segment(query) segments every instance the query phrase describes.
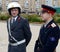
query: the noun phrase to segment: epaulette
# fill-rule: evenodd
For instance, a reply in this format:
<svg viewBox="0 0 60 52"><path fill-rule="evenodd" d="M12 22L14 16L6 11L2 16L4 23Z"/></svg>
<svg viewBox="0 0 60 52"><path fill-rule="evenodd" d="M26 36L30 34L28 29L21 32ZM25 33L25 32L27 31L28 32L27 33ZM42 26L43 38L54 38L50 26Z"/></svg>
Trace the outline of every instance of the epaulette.
<svg viewBox="0 0 60 52"><path fill-rule="evenodd" d="M53 28L57 26L55 25L57 24L53 23L51 25Z"/></svg>

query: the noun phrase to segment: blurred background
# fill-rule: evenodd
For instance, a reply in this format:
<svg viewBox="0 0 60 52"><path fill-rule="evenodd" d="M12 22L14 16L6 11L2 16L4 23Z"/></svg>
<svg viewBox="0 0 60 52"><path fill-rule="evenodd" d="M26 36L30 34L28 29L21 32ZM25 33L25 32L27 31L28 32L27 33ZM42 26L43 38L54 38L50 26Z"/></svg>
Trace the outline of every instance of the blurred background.
<svg viewBox="0 0 60 52"><path fill-rule="evenodd" d="M19 3L22 7L22 14L21 15L26 18L31 22L42 22L41 18L40 17L41 5L43 4L48 5L56 9L57 10L55 15L53 16L56 22L59 23L60 23L60 0L0 0L0 20L6 20L11 16L8 15L7 6L10 2L14 2L14 1Z"/></svg>
<svg viewBox="0 0 60 52"><path fill-rule="evenodd" d="M8 39L7 27L6 22L9 17L10 17L7 10L7 5L11 2L15 2L13 1L18 2L19 2L22 7L22 11L21 16L28 19L29 23L30 21L30 26L32 34L32 38L28 46L27 47L27 52L34 52L34 46L35 42L38 37L40 28L43 22L41 19L40 13L41 9L41 4L45 4L53 7L57 10L55 15L53 17L55 21L56 23L57 21L57 23L60 27L60 0L0 0L0 52L7 52L8 50L8 42L9 44ZM59 43L56 50L58 51L56 52L60 52L60 41L59 39Z"/></svg>

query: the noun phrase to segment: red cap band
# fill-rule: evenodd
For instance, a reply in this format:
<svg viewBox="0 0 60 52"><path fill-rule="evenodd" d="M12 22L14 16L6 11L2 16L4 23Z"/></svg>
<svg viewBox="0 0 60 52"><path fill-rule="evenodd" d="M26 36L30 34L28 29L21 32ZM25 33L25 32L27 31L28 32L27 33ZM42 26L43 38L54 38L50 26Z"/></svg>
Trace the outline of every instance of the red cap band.
<svg viewBox="0 0 60 52"><path fill-rule="evenodd" d="M45 8L41 9L46 11L47 11L47 12L52 14L53 16L55 12L47 9Z"/></svg>

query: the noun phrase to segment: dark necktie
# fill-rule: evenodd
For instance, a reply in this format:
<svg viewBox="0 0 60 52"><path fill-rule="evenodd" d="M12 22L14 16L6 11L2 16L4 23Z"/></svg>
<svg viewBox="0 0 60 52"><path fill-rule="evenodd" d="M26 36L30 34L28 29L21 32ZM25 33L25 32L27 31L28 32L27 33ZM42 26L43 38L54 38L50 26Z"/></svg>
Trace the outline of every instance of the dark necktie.
<svg viewBox="0 0 60 52"><path fill-rule="evenodd" d="M15 21L15 19L13 19L13 24Z"/></svg>
<svg viewBox="0 0 60 52"><path fill-rule="evenodd" d="M10 25L11 23L11 27L15 21L14 17L11 21Z"/></svg>

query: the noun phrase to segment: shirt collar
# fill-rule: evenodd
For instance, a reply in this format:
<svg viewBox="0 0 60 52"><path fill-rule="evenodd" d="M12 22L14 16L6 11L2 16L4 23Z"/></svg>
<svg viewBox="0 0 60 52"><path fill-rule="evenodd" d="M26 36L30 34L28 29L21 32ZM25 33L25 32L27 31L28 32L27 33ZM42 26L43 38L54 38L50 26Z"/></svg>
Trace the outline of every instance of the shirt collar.
<svg viewBox="0 0 60 52"><path fill-rule="evenodd" d="M51 19L43 25L46 27L49 22L53 20L54 19Z"/></svg>
<svg viewBox="0 0 60 52"><path fill-rule="evenodd" d="M18 17L19 16L17 16L12 18L15 19L15 22Z"/></svg>

